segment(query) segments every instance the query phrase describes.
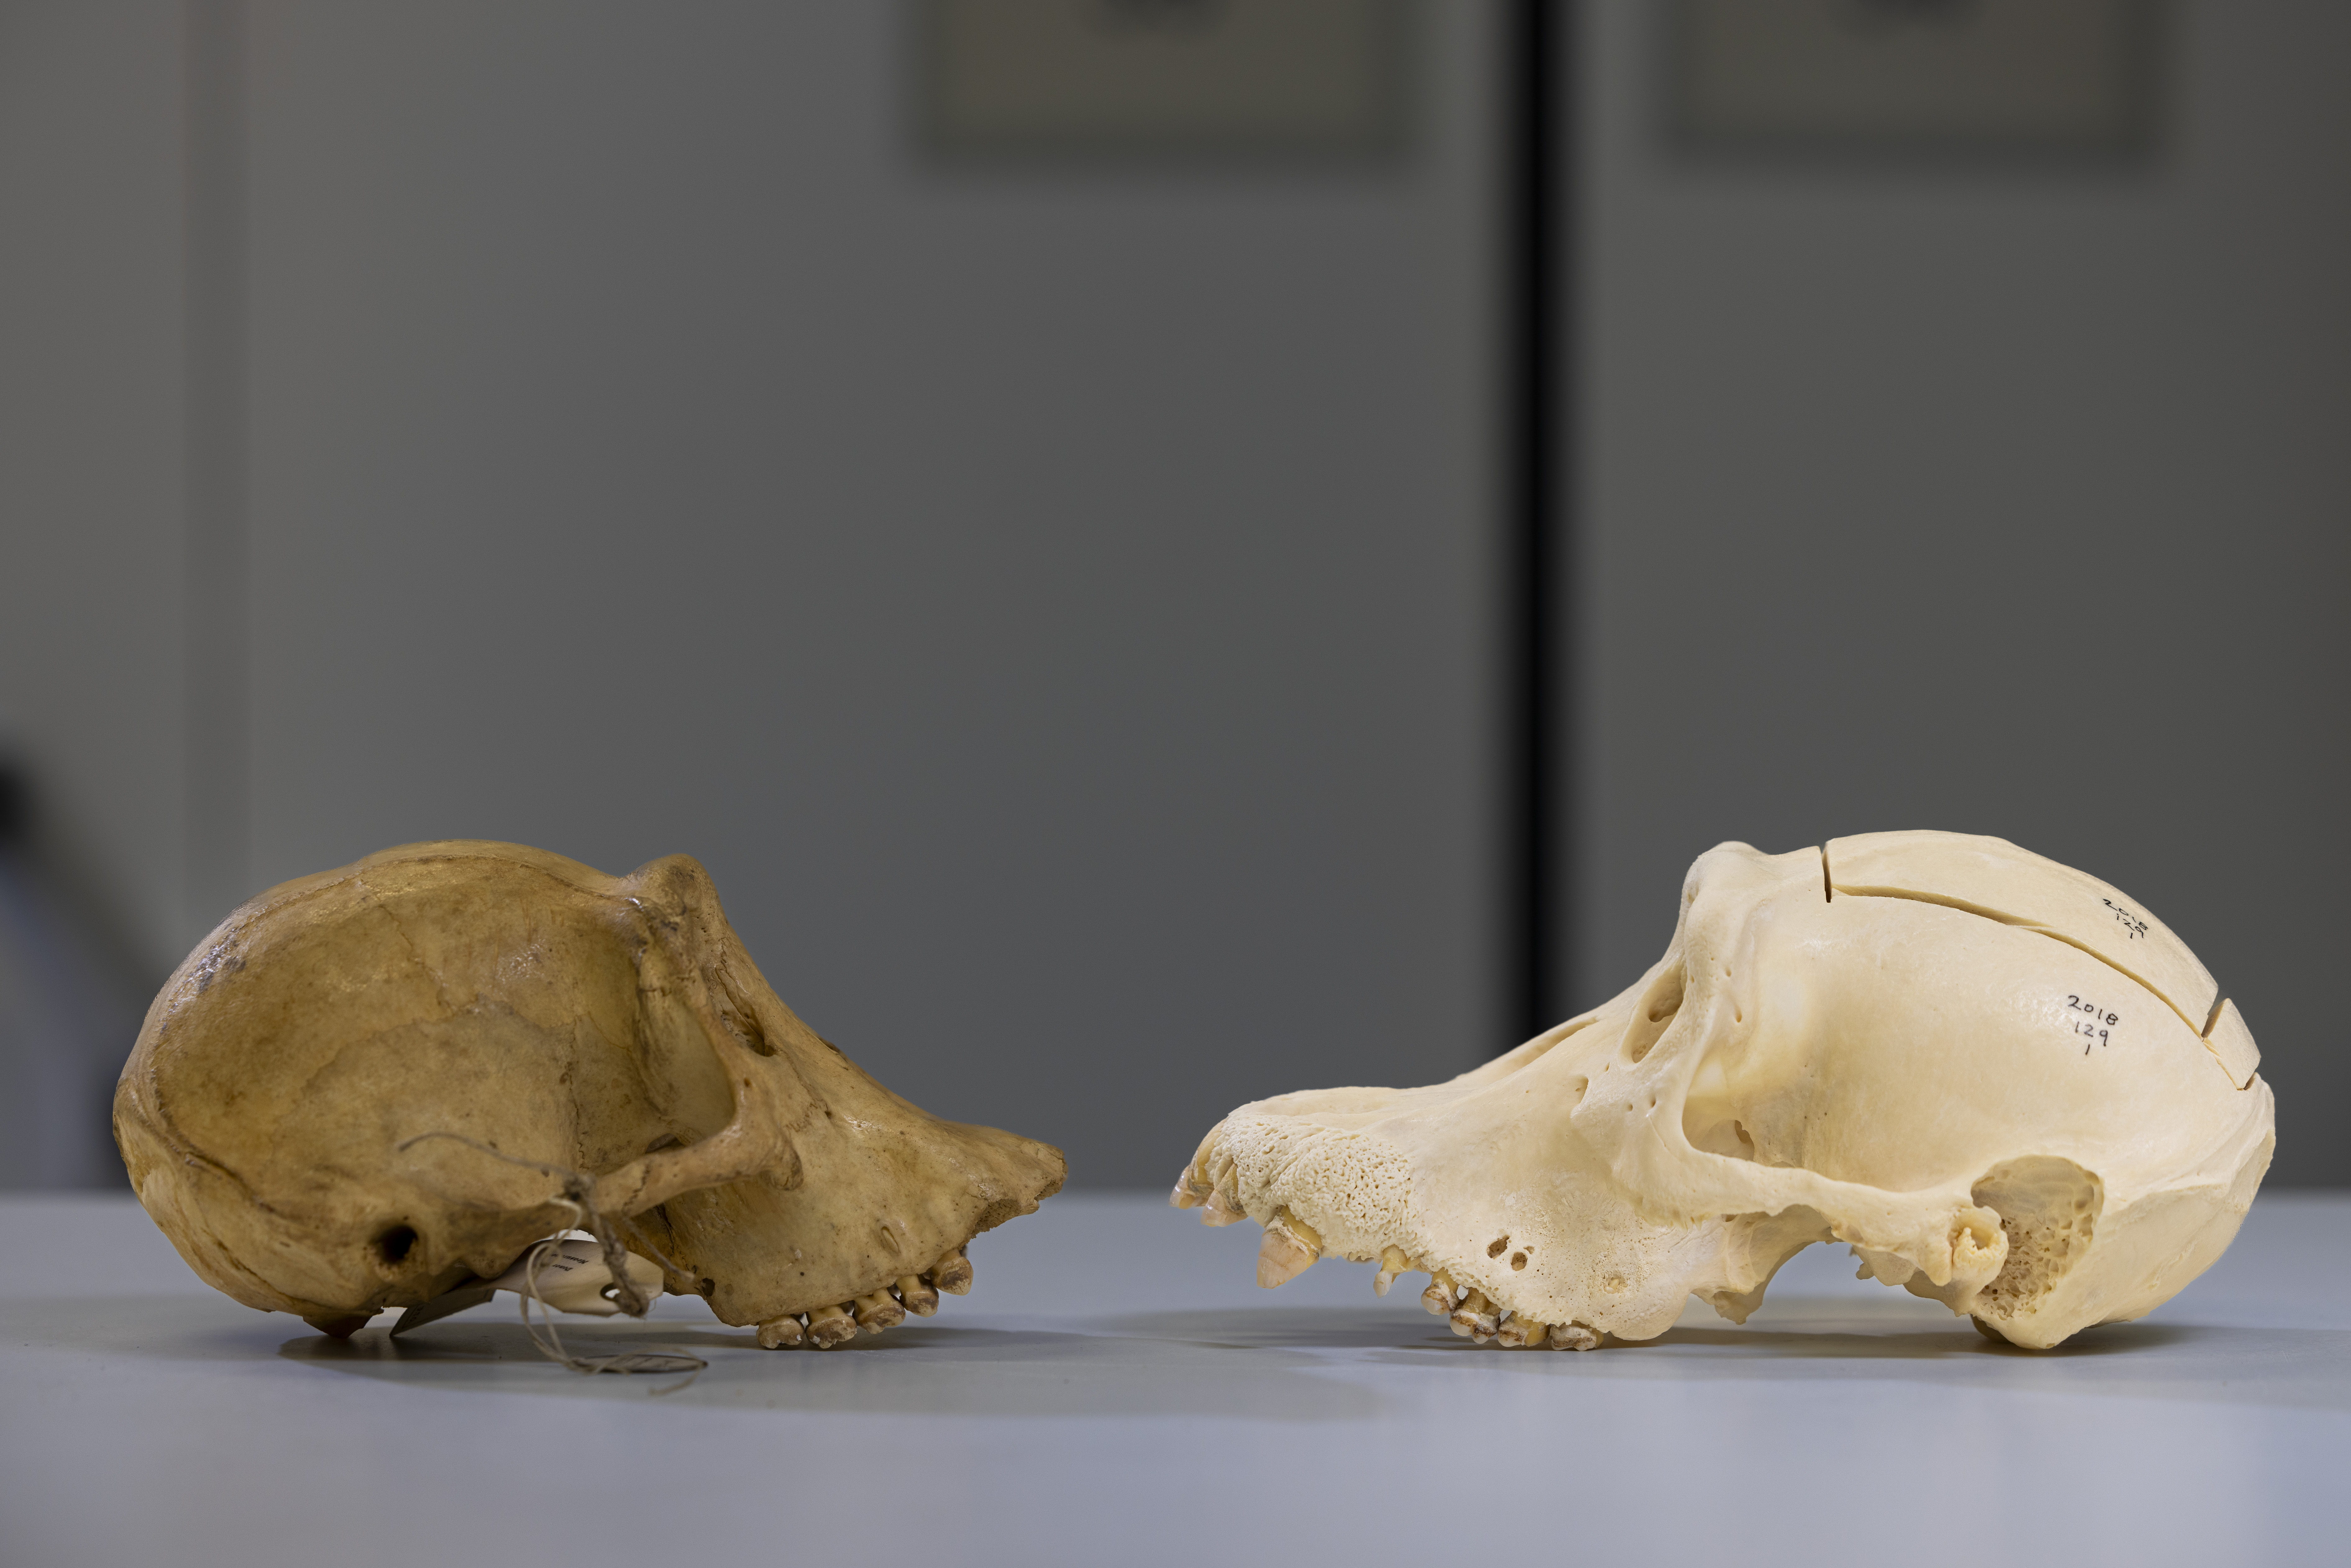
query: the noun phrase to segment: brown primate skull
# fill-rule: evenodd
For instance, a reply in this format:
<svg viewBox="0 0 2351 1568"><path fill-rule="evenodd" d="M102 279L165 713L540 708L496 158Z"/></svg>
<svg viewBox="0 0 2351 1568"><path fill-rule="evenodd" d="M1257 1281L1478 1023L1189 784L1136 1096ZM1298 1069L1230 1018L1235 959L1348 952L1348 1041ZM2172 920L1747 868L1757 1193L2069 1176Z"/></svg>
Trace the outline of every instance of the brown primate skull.
<svg viewBox="0 0 2351 1568"><path fill-rule="evenodd" d="M183 963L155 1000L117 1089L115 1132L141 1201L198 1274L236 1300L346 1334L381 1308L413 1306L508 1273L537 1241L576 1227L604 1238L612 1295L643 1310L620 1246L655 1261L670 1291L702 1295L724 1322L758 1325L760 1343L826 1345L935 1310L937 1291L968 1289L967 1241L1059 1189L1066 1166L1055 1148L997 1130L939 1121L889 1092L801 1022L773 993L727 924L706 873L689 857L666 857L619 879L540 850L489 841L409 845L271 889L232 914Z"/></svg>

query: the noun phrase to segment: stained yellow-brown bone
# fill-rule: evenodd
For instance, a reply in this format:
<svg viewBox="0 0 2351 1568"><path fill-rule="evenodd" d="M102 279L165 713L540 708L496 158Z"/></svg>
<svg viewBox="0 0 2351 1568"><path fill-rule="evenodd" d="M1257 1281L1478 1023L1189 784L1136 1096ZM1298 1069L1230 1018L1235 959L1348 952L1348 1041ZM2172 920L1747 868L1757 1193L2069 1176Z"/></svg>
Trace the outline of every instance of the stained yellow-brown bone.
<svg viewBox="0 0 2351 1568"><path fill-rule="evenodd" d="M453 841L402 847L269 890L230 915L181 967L156 998L116 1092L115 1130L141 1201L200 1276L241 1301L338 1327L503 1272L537 1239L572 1226L617 1228L632 1249L663 1263L669 1290L703 1294L724 1322L747 1325L841 1304L887 1288L1058 1190L1065 1167L1058 1150L1002 1132L938 1121L889 1092L810 1030L773 994L729 926L705 873L685 856L655 861L623 879L521 845Z"/></svg>

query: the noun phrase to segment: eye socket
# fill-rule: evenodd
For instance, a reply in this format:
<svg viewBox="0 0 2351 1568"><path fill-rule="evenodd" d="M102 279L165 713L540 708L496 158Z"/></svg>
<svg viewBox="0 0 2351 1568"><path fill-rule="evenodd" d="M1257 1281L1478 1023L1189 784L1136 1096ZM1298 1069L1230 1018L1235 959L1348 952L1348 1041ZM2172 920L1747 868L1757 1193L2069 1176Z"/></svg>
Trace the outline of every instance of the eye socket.
<svg viewBox="0 0 2351 1568"><path fill-rule="evenodd" d="M1677 964L1658 977L1646 996L1624 1041L1624 1053L1628 1062L1641 1062L1673 1021L1684 1001L1685 977L1682 967Z"/></svg>
<svg viewBox="0 0 2351 1568"><path fill-rule="evenodd" d="M397 1266L407 1257L419 1239L417 1232L405 1224L390 1227L377 1236L372 1245L377 1258L386 1266Z"/></svg>

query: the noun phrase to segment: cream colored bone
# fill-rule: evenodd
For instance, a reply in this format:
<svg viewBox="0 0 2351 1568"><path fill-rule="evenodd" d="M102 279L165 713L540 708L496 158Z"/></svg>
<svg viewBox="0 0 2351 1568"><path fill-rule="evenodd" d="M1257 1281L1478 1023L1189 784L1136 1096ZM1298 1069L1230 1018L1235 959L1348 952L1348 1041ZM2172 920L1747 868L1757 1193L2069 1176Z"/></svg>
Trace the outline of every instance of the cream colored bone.
<svg viewBox="0 0 2351 1568"><path fill-rule="evenodd" d="M491 1289L529 1296L555 1310L587 1315L610 1316L622 1312L614 1279L594 1240L569 1237L542 1247L535 1245L514 1266L488 1283ZM630 1254L622 1265L642 1295L658 1294L662 1285L661 1270L648 1260Z"/></svg>
<svg viewBox="0 0 2351 1568"><path fill-rule="evenodd" d="M2091 1324L2143 1316L2219 1258L2246 1211L2273 1149L2273 1103L2241 1015L2170 930L2112 886L1998 840L1930 831L1869 834L1774 857L1730 843L1702 855L1687 876L1673 944L1639 982L1611 1001L1455 1080L1420 1089L1346 1088L1287 1094L1240 1107L1208 1133L1176 1190L1267 1225L1260 1281L1279 1284L1322 1254L1433 1270L1423 1302L1470 1338L1536 1343L1579 1349L1662 1333L1692 1294L1742 1322L1786 1258L1816 1240L1850 1243L1869 1276L1938 1301L2014 1344L2046 1348Z"/></svg>
<svg viewBox="0 0 2351 1568"><path fill-rule="evenodd" d="M185 962L156 998L116 1092L115 1131L141 1201L200 1276L239 1301L346 1333L384 1306L415 1306L504 1274L538 1239L576 1225L661 1264L659 1284L704 1297L724 1322L761 1325L761 1343L839 1343L850 1302L875 1331L904 1317L890 1288L933 1259L967 1290L966 1242L1057 1190L1065 1169L1058 1150L993 1129L942 1122L895 1097L807 1028L772 992L734 934L702 867L682 856L654 862L623 879L521 845L459 841L406 846L270 890L233 914ZM642 1262L600 1271L621 1310L643 1311Z"/></svg>

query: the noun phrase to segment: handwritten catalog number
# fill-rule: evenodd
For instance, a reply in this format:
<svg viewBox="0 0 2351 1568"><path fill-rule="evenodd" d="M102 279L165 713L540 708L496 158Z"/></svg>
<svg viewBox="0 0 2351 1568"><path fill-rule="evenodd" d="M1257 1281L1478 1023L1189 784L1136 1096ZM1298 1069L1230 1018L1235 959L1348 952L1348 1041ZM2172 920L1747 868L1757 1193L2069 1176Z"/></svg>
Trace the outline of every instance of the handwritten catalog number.
<svg viewBox="0 0 2351 1568"><path fill-rule="evenodd" d="M2074 1033L2085 1039L2084 1055L2088 1055L2093 1044L2103 1048L2108 1044L2110 1029L2119 1024L2119 1013L2105 1009L2097 1003L2085 1001L2080 995L2067 994L2068 1011L2074 1015L2070 1020Z"/></svg>

